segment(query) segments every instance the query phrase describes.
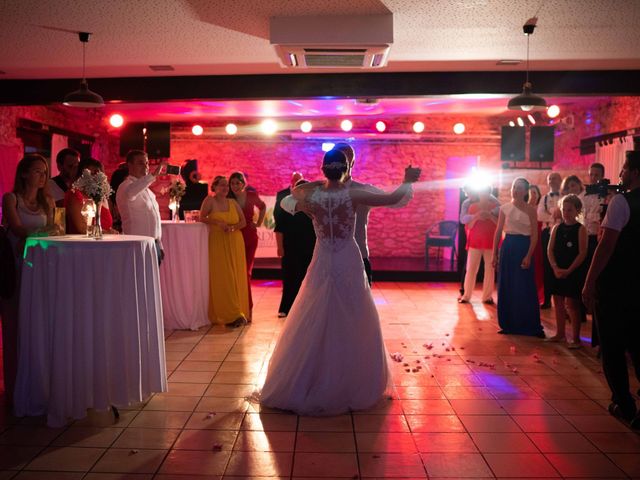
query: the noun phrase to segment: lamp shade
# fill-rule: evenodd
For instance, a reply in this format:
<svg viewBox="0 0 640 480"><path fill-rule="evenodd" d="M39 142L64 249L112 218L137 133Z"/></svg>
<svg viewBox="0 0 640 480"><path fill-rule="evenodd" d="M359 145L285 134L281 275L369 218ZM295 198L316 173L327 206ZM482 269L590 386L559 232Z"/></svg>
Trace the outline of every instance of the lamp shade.
<svg viewBox="0 0 640 480"><path fill-rule="evenodd" d="M63 105L74 107L90 108L103 107L104 105L104 99L98 94L89 90L87 80L83 80L80 85L80 89L66 95L63 101Z"/></svg>
<svg viewBox="0 0 640 480"><path fill-rule="evenodd" d="M511 99L508 103L508 109L522 111L538 111L547 109L547 104L545 99L532 93L531 83L528 82L523 85L523 93Z"/></svg>

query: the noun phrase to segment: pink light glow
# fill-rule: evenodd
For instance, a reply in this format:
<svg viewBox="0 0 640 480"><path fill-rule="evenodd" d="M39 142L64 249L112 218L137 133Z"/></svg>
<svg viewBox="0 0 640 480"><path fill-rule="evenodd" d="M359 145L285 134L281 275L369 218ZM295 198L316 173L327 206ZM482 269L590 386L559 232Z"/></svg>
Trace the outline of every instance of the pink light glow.
<svg viewBox="0 0 640 480"><path fill-rule="evenodd" d="M346 132L351 131L351 130L353 127L353 125L351 121L349 120L343 120L341 123L341 129Z"/></svg>
<svg viewBox="0 0 640 480"><path fill-rule="evenodd" d="M425 124L423 122L419 121L418 121L413 124L413 131L416 133L421 133L423 132L425 128Z"/></svg>
<svg viewBox="0 0 640 480"><path fill-rule="evenodd" d="M115 128L119 128L123 126L124 122L124 118L119 114L114 114L110 116L109 121L110 125Z"/></svg>
<svg viewBox="0 0 640 480"><path fill-rule="evenodd" d="M375 126L376 126L376 130L381 133L385 131L386 129L386 124L382 121L378 121Z"/></svg>
<svg viewBox="0 0 640 480"><path fill-rule="evenodd" d="M204 130L202 126L198 125L194 125L192 128L192 131L193 135L198 136L202 135Z"/></svg>
<svg viewBox="0 0 640 480"><path fill-rule="evenodd" d="M307 133L311 132L312 128L312 126L311 122L307 121L303 121L300 126L300 130L305 133Z"/></svg>

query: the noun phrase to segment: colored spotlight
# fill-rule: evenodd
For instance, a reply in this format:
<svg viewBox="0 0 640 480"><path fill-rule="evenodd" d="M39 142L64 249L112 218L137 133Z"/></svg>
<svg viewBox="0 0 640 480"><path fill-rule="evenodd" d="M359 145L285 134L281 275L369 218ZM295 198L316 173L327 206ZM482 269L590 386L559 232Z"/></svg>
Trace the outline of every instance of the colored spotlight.
<svg viewBox="0 0 640 480"><path fill-rule="evenodd" d="M453 129L454 133L459 135L465 132L465 127L464 123L456 123L453 127Z"/></svg>
<svg viewBox="0 0 640 480"><path fill-rule="evenodd" d="M195 125L192 127L192 131L193 135L198 136L202 135L204 130L203 131L203 127L199 125Z"/></svg>
<svg viewBox="0 0 640 480"><path fill-rule="evenodd" d="M522 118L518 117L517 120L518 125L521 127L523 127L524 126L524 122Z"/></svg>
<svg viewBox="0 0 640 480"><path fill-rule="evenodd" d="M547 110L547 114L550 118L554 118L558 116L560 114L560 110L559 106L555 105L551 105Z"/></svg>
<svg viewBox="0 0 640 480"><path fill-rule="evenodd" d="M235 135L237 133L238 129L238 128L235 124L231 123L230 123L225 126L225 130L227 134L231 135Z"/></svg>
<svg viewBox="0 0 640 480"><path fill-rule="evenodd" d="M311 122L307 121L303 121L300 126L300 130L305 133L307 133L311 132L312 128L312 126Z"/></svg>
<svg viewBox="0 0 640 480"><path fill-rule="evenodd" d="M276 133L278 129L277 124L274 120L270 119L266 119L261 123L261 127L260 127L262 131L265 135L272 135Z"/></svg>
<svg viewBox="0 0 640 480"><path fill-rule="evenodd" d="M385 131L386 129L386 124L382 121L378 121L375 126L377 131L381 133Z"/></svg>
<svg viewBox="0 0 640 480"><path fill-rule="evenodd" d="M114 114L110 116L109 121L109 122L112 127L119 128L123 126L124 122L124 118L119 114Z"/></svg>
<svg viewBox="0 0 640 480"><path fill-rule="evenodd" d="M353 125L351 121L349 120L343 120L341 123L341 129L346 132L351 131L351 130L353 127Z"/></svg>
<svg viewBox="0 0 640 480"><path fill-rule="evenodd" d="M424 131L425 127L424 123L420 121L418 121L413 124L413 131L416 133L421 133Z"/></svg>

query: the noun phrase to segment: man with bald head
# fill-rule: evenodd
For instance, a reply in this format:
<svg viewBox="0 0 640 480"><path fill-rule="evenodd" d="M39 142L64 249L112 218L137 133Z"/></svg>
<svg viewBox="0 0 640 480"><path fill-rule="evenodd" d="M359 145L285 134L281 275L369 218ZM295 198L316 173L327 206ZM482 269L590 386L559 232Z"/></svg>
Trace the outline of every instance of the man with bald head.
<svg viewBox="0 0 640 480"><path fill-rule="evenodd" d="M290 195L293 188L301 182L306 182L300 172L293 172L289 187L278 192L276 198L276 203L274 208L275 232L277 244L278 255L281 259L283 288L281 301L278 311L278 317L286 317L297 295L313 255L313 251L315 244L315 234L311 220L308 216L301 212L291 214L284 210L280 204L281 200Z"/></svg>
<svg viewBox="0 0 640 480"><path fill-rule="evenodd" d="M561 216L558 207L558 202L560 198L560 189L562 181L561 175L556 172L550 172L547 177L547 182L549 190L541 199L538 205L537 213L538 221L542 223L541 242L543 256L544 272L544 302L540 308L551 308L551 295L550 288L554 281L554 274L548 259L547 250L550 237L550 232L553 226L560 223Z"/></svg>

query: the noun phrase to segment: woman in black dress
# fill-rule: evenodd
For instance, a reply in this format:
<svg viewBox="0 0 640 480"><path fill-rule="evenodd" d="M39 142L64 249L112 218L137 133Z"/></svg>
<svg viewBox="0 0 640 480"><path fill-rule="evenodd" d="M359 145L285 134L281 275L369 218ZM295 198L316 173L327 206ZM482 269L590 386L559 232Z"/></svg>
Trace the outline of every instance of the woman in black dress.
<svg viewBox="0 0 640 480"><path fill-rule="evenodd" d="M582 203L577 195L570 194L560 199L560 208L562 216L562 222L554 227L551 233L548 249L548 257L555 277L551 289L554 299L555 313L557 325L557 334L547 340L557 342L565 340L565 320L568 313L572 326L573 336L568 348L579 348L581 344L580 337L581 315L581 293L586 275L586 264L585 259L587 255L588 241L586 228L576 220L582 209Z"/></svg>

